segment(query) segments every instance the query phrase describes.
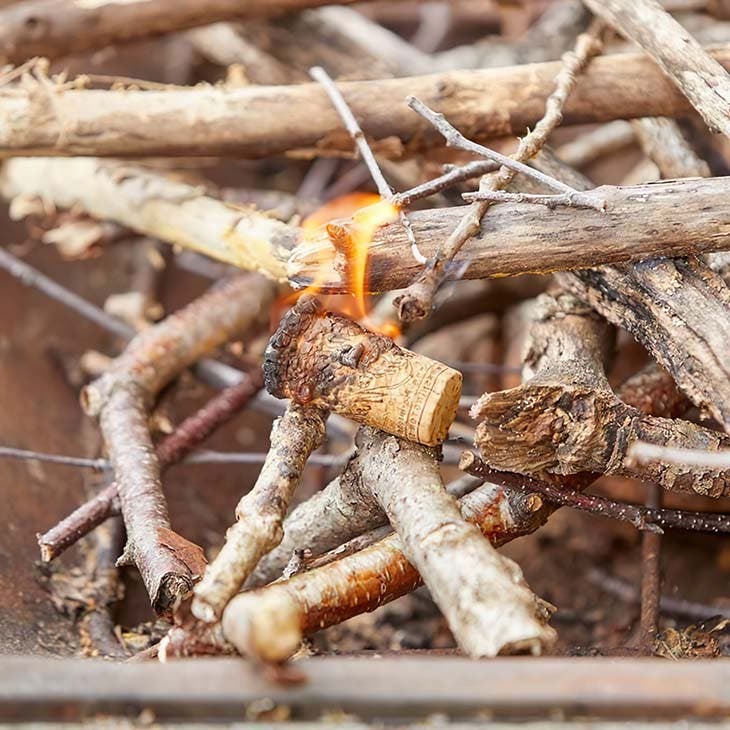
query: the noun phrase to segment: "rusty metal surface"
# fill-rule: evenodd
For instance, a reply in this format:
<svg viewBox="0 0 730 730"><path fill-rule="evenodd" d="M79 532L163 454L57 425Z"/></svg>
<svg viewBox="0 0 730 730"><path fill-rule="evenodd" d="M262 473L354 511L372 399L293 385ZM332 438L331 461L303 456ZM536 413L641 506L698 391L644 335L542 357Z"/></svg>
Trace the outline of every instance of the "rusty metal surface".
<svg viewBox="0 0 730 730"><path fill-rule="evenodd" d="M437 713L456 719L479 718L567 718L636 719L725 718L730 716L730 660L680 662L646 659L551 658L508 658L478 662L456 657L326 657L307 659L294 665L307 675L306 683L286 687L267 680L261 668L240 659L183 660L165 665L155 663L121 665L98 661L16 657L0 660L0 721L85 720L99 713L133 717L146 710L161 720L219 720L250 717L257 707L284 707L290 719L316 719L332 712L345 712L366 720L419 719Z"/></svg>

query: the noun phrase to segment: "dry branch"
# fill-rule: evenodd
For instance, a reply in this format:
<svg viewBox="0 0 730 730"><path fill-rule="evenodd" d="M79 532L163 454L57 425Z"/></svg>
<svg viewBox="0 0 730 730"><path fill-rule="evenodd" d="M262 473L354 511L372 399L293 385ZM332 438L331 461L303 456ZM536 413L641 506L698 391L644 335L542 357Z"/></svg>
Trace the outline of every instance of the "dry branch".
<svg viewBox="0 0 730 730"><path fill-rule="evenodd" d="M0 57L4 63L20 63L34 56L54 58L172 32L225 20L247 20L315 7L326 4L327 0L256 0L243 3L238 0L210 0L202 4L191 0L138 0L86 2L67 2L63 0L26 0L14 4L0 11ZM355 0L339 0L345 4Z"/></svg>
<svg viewBox="0 0 730 730"><path fill-rule="evenodd" d="M641 46L690 101L712 129L730 136L730 77L720 64L707 54L697 40L654 0L583 0L591 11L608 22L621 33Z"/></svg>
<svg viewBox="0 0 730 730"><path fill-rule="evenodd" d="M504 649L529 649L536 653L555 639L554 631L538 618L539 602L526 585L520 568L509 559L498 554L473 525L463 519L453 499L445 491L434 454L422 447L380 432L370 434L373 440L382 442L385 453L409 463L408 477L403 479L389 468L387 461L368 484L400 538L404 553L419 572L435 601L445 616L459 646L471 657L495 656Z"/></svg>
<svg viewBox="0 0 730 730"><path fill-rule="evenodd" d="M428 259L424 271L395 302L401 320L408 321L425 318L433 307L433 301L438 289L447 275L447 268L466 243L479 232L482 219L493 203L500 201L494 198L474 200L457 225L432 258ZM517 150L512 157L516 162L525 163L537 154L544 145L552 132L562 122L562 110L580 74L591 60L602 48L600 41L601 26L579 36L574 50L563 55L561 68L555 79L555 88L546 101L545 113L534 129L521 139ZM449 145L484 154L484 148L476 148L470 144L464 145L465 140L442 116L434 115L432 111L412 96L408 105L426 118L442 133ZM482 177L479 184L479 193L497 195L512 182L520 168L509 166L505 160L494 160L503 164L495 174ZM571 196L580 195L564 189Z"/></svg>
<svg viewBox="0 0 730 730"><path fill-rule="evenodd" d="M703 180L679 180L627 187L603 186L592 191L607 203L605 213L587 209L561 208L549 211L527 204L508 203L495 206L482 221L480 231L468 247L455 261L466 266L465 279L592 267L601 264L630 262L658 256L684 256L708 251L730 249L730 218L723 213L730 184L726 178L710 178ZM409 256L409 243L399 224L388 224L377 230L369 250L370 289L375 292L402 288L420 273L421 267ZM344 291L347 287L347 261L341 256L325 231L294 249L288 267L290 279L306 285L318 275L325 290ZM463 216L463 207L413 212L410 217L414 232L424 255L431 257ZM350 220L332 222L327 229L341 239L347 239Z"/></svg>
<svg viewBox="0 0 730 730"><path fill-rule="evenodd" d="M161 470L179 461L204 440L219 426L241 410L260 389L263 385L260 375L252 373L239 384L231 386L215 396L196 413L182 421L173 433L166 437L156 449ZM38 537L42 560L49 563L103 522L121 511L116 484L112 483L75 510L51 529Z"/></svg>
<svg viewBox="0 0 730 730"><path fill-rule="evenodd" d="M147 413L159 391L178 374L202 356L234 335L248 329L266 313L273 293L271 284L259 276L242 276L231 280L134 338L103 376L86 387L82 393L82 403L86 412L99 418L113 468L127 532L126 561L135 563L139 569L154 608L161 613L169 610L180 597L189 591L202 570L204 560L199 548L172 532L159 478L160 468L147 425Z"/></svg>
<svg viewBox="0 0 730 730"><path fill-rule="evenodd" d="M353 151L353 144L324 91L315 84L244 88L200 87L159 91L55 89L46 82L26 78L22 86L0 88L0 155L189 156L210 155L264 157L289 152L315 154ZM504 135L522 135L543 116L545 104L561 66L559 61L491 70L459 71L398 79L342 83L339 88L377 153L392 157L441 144L440 136L402 103L411 94L444 115L467 136L477 142ZM685 97L651 60L641 54L625 54L596 59L579 80L563 111L564 125L651 116L674 116L684 114L691 108ZM730 66L730 49L722 47L709 54L725 66Z"/></svg>
<svg viewBox="0 0 730 730"><path fill-rule="evenodd" d="M272 429L270 450L256 483L250 492L243 497L236 508L236 521L227 533L225 543L215 560L209 565L201 582L196 586L193 604L193 612L197 618L209 623L218 619L229 600L234 596L255 568L261 557L278 545L283 537L282 524L291 498L299 482L307 458L324 441L326 412L315 407L303 407L293 404L287 410L284 416L276 421Z"/></svg>
<svg viewBox="0 0 730 730"><path fill-rule="evenodd" d="M611 390L601 367L600 353L606 342L591 314L570 295L553 296L542 295L533 315L527 364L532 377L516 388L483 396L471 413L480 420L475 439L485 462L496 469L525 474L573 474L588 472L624 475L655 482L667 489L693 492L716 497L730 492L730 482L722 471L659 463L638 468L629 454L630 445L641 440L660 445L670 444L717 450L730 444L728 437L687 422L647 416L621 402Z"/></svg>
<svg viewBox="0 0 730 730"><path fill-rule="evenodd" d="M462 376L459 372L440 363L399 347L390 338L370 332L351 320L325 311L315 298L304 295L284 316L265 353L264 366L264 383L272 395L329 410L357 421L426 445L435 445L443 442L455 417L461 391Z"/></svg>
<svg viewBox="0 0 730 730"><path fill-rule="evenodd" d="M223 615L224 635L243 652L256 651L258 646L268 646L267 639L276 637L256 632L267 612L280 617L285 626L288 640L279 653L266 655L268 659L284 660L298 647L298 638L377 607L411 591L421 584L420 576L404 555L400 538L393 534L369 547L316 569L238 596L232 600ZM474 524L497 546L520 535L531 532L544 522L546 514L542 509L542 501L520 495L510 499L502 488L487 484L462 498L459 503L462 516Z"/></svg>
<svg viewBox="0 0 730 730"><path fill-rule="evenodd" d="M158 238L168 243L192 249L244 269L259 271L275 279L284 278L284 263L298 235L293 229L252 207L225 203L208 195L202 186L192 186L151 170L129 164L91 158L47 159L19 159L8 161L3 167L0 179L0 193L9 200L25 197L37 197L49 205L60 208L72 208L104 221L113 221L142 234Z"/></svg>

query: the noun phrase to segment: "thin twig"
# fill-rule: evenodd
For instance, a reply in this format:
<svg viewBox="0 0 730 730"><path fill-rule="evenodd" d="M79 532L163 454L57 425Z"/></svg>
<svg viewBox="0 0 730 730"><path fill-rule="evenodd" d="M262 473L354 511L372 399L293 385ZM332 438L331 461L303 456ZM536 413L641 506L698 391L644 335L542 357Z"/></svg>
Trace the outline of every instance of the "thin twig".
<svg viewBox="0 0 730 730"><path fill-rule="evenodd" d="M588 193L565 193L557 195L549 195L507 192L498 190L491 191L479 191L462 193L462 197L466 202L487 201L494 203L524 203L544 205L550 209L561 206L584 208L589 208L604 212L606 208L606 201Z"/></svg>
<svg viewBox="0 0 730 730"><path fill-rule="evenodd" d="M642 650L649 654L653 652L654 643L657 637L660 606L661 582L661 553L662 539L661 535L647 530L642 536L641 553L642 574L641 583L641 607L639 644ZM662 502L662 490L657 484L648 485L646 507L652 509L660 509Z"/></svg>
<svg viewBox="0 0 730 730"><path fill-rule="evenodd" d="M348 132L358 148L360 155L367 167L380 195L383 199L394 203L393 191L385 179L365 136L350 108L334 82L324 69L318 66L310 69L310 74L324 89L341 118ZM419 250L410 222L403 210L399 206L398 211L400 221L406 231L408 239L411 245L411 251L415 259L424 264L426 260Z"/></svg>
<svg viewBox="0 0 730 730"><path fill-rule="evenodd" d="M34 461L57 464L67 466L85 468L101 471L110 468L109 460L97 458L96 459L44 453L4 446L0 446L0 458L9 458L27 461Z"/></svg>
<svg viewBox="0 0 730 730"><path fill-rule="evenodd" d="M562 67L555 80L555 89L546 101L545 113L534 129L520 140L518 149L511 159L467 139L440 114L433 111L415 97L409 97L409 106L426 119L443 135L449 145L458 147L500 163L501 167L494 177L482 176L479 187L480 191L499 190L505 188L518 172L562 193L576 193L573 188L547 175L540 173L524 164L539 152L552 132L562 122L562 109L579 76L593 56L600 52L602 46L600 39L604 24L594 23L589 31L579 36L574 51L564 54ZM401 319L408 321L425 317L431 310L435 294L448 273L448 265L465 245L480 229L482 219L490 206L490 201L475 201L469 207L457 226L439 248L422 273L395 302Z"/></svg>
<svg viewBox="0 0 730 730"><path fill-rule="evenodd" d="M722 533L730 532L730 515L646 507L622 503L600 496L583 493L565 486L558 486L529 477L491 469L474 454L468 451L463 454L459 467L467 473L511 489L538 493L553 503L631 523L640 530L647 530L660 533L663 528L676 528L691 531Z"/></svg>

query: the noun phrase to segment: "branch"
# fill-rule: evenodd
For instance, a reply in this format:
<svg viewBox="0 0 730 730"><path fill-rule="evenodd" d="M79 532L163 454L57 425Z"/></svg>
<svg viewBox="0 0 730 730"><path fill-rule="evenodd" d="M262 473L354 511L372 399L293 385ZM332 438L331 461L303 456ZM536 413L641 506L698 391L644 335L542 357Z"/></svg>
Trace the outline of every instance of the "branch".
<svg viewBox="0 0 730 730"><path fill-rule="evenodd" d="M606 202L606 213L588 209L557 208L547 212L529 204L509 203L496 206L482 219L480 229L468 250L455 258L455 264L465 268L464 279L587 268L598 265L634 262L658 256L686 256L704 252L730 249L730 236L724 204L730 191L730 182L726 177L671 181L626 187L603 186L591 191ZM287 267L290 279L298 285L310 284L315 278L326 292L347 291L347 266L330 236L347 240L352 223L349 219L332 223L309 241L299 244L293 251ZM369 289L374 292L403 288L423 269L409 256L409 243L399 224L387 224L376 231L369 249ZM412 212L410 218L422 252L431 259L463 216L463 206Z"/></svg>
<svg viewBox="0 0 730 730"><path fill-rule="evenodd" d="M83 90L38 81L26 76L21 85L0 87L0 118L6 121L0 130L0 156L63 155L146 157L151 156L207 156L268 157L288 152L312 155L353 151L352 140L342 133L341 119L318 84L245 88L203 87L156 90ZM387 80L339 83L339 88L377 154L397 157L441 144L441 138L425 121L412 114L381 114L381 110L401 109L405 97L411 94L445 115L458 128L478 142L497 137L523 134L543 117L546 99L553 90L560 61L501 69L451 72ZM594 59L563 108L563 123L568 125L649 116L683 115L691 108L685 97L645 54L624 54ZM723 47L710 52L721 63L730 67L730 49Z"/></svg>
<svg viewBox="0 0 730 730"><path fill-rule="evenodd" d="M244 4L233 0L209 0L203 4L188 0L126 0L122 3L111 0L89 3L68 3L63 0L26 0L0 11L0 55L5 63L20 63L33 56L42 56L52 59L173 32L226 20L247 20L301 10L327 4L325 0L278 0L274 3L264 0L250 0ZM355 0L339 0L344 4Z"/></svg>
<svg viewBox="0 0 730 730"><path fill-rule="evenodd" d="M202 580L196 587L192 610L197 618L210 623L219 618L229 600L236 594L263 556L278 545L283 537L282 524L291 498L300 480L303 468L309 455L320 446L324 439L326 412L316 408L290 405L283 417L274 422L271 435L271 445L268 457L252 490L242 498L236 509L236 523L227 531L225 543L215 560L208 567Z"/></svg>
<svg viewBox="0 0 730 730"><path fill-rule="evenodd" d="M535 654L554 641L555 633L539 617L539 600L528 588L517 564L496 552L473 525L468 524L443 486L437 462L427 449L376 431L371 437L382 442L385 451L410 461L410 477L404 481L384 467L369 482L369 486L401 540L404 553L419 572L435 601L446 618L460 648L472 657L491 657L506 649L528 648Z"/></svg>
<svg viewBox="0 0 730 730"><path fill-rule="evenodd" d="M243 408L264 384L259 374L251 374L240 383L222 391L198 411L181 422L174 432L165 438L157 447L156 452L161 470L181 460L220 426ZM118 497L117 485L113 483L82 505L52 528L38 538L42 561L50 562L104 521L122 512Z"/></svg>
<svg viewBox="0 0 730 730"><path fill-rule="evenodd" d="M191 186L147 169L116 161L105 161L92 158L58 159L44 158L40 159L18 159L7 162L3 167L0 179L0 191L8 201L21 196L38 197L58 208L73 208L100 220L114 221L139 233L157 238L171 244L189 248L221 261L249 270L262 272L273 279L284 279L284 263L297 238L297 231L254 208L225 203L206 194L200 186Z"/></svg>
<svg viewBox="0 0 730 730"><path fill-rule="evenodd" d="M204 560L200 549L172 532L159 478L160 468L148 430L147 412L160 390L178 374L206 353L232 336L251 327L267 309L273 293L269 282L259 277L236 277L156 325L137 335L104 375L82 390L82 405L89 415L98 416L114 471L128 538L124 559L138 566L154 608L160 613L167 612L182 595L186 594L202 571Z"/></svg>
<svg viewBox="0 0 730 730"><path fill-rule="evenodd" d="M654 0L584 0L585 5L594 13L616 28L619 32L640 45L689 100L711 129L730 136L730 79L722 66L709 55L691 35Z"/></svg>

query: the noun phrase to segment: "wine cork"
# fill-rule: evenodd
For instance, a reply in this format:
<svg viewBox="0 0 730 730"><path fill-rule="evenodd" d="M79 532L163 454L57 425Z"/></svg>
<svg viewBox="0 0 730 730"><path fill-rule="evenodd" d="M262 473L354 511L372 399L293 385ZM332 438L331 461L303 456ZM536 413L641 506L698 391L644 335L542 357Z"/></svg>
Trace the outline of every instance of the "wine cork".
<svg viewBox="0 0 730 730"><path fill-rule="evenodd" d="M273 395L299 403L317 405L361 423L425 445L433 446L443 442L455 417L461 392L462 374L441 363L399 347L389 338L371 332L351 320L325 311L314 297L304 295L283 318L266 351L263 366L265 387Z"/></svg>

